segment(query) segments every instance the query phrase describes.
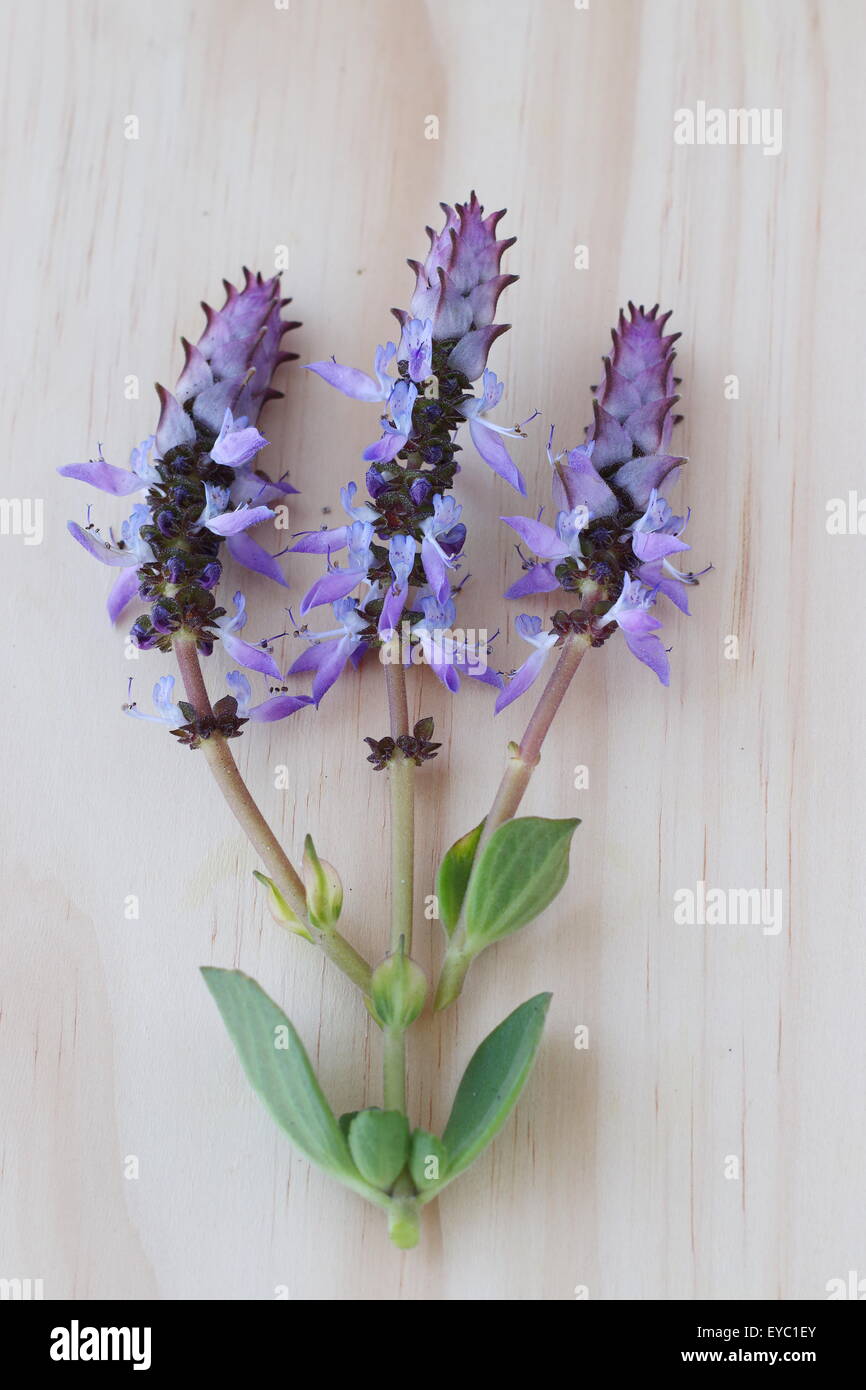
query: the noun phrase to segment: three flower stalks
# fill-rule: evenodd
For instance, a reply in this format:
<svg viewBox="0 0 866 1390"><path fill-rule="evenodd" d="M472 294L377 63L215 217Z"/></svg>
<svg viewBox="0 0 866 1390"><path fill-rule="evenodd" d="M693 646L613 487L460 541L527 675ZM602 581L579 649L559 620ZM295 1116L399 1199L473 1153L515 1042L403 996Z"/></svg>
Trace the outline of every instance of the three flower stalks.
<svg viewBox="0 0 866 1390"><path fill-rule="evenodd" d="M504 597L535 602L550 592L564 595L551 617L520 611L514 626L530 652L514 672L495 669L493 643L457 627L457 608L465 583L467 529L458 495L460 470L479 459L523 497L528 489L510 451L537 416L510 426L494 418L505 388L487 364L491 348L509 325L495 322L500 296L517 277L500 269L511 240L497 237L502 212L486 216L474 193L465 205L448 206L423 262L410 260L416 283L408 309L393 310L399 331L375 352L372 374L328 359L307 368L345 395L380 408L380 435L363 453L364 490L350 478L340 494L345 523L295 536L276 554L252 537L283 513L294 485L262 470L258 413L275 397L273 374L296 355L281 347L288 329L278 281L246 272L242 289L227 284L223 309L205 308L206 328L195 346L184 340L185 365L173 392L158 387L161 411L154 435L133 449L127 468L96 458L58 471L117 497L142 495L118 533L70 521L71 536L94 558L118 571L107 601L112 622L137 605L131 641L175 658L184 690L175 697L175 675L157 679L151 712L128 697L126 714L166 725L178 741L201 755L262 864L255 872L277 922L327 956L356 987L381 1036L382 1104L335 1117L291 1021L251 978L236 970L202 970L252 1086L301 1154L386 1212L391 1239L401 1249L418 1243L420 1210L482 1153L508 1119L534 1063L551 995L542 993L521 1004L480 1043L463 1075L441 1136L412 1126L406 1103L406 1033L429 1002L439 1011L454 1003L478 954L539 916L565 885L576 820L517 815L549 730L584 656L621 630L629 649L667 685L670 669L656 614L661 599L688 613L687 593L700 576L680 570L687 517L675 515L663 496L686 460L669 451L677 401L673 335L665 332L668 315L633 307L619 317L583 444L557 454L550 429L547 445L553 503L549 525L542 509L501 517L516 535L519 573ZM371 772L385 772L390 795L390 921L386 953L375 965L340 930L344 894L337 869L320 857L309 833L297 867L263 816L235 763L230 743L251 723L311 717L327 695L329 710L364 663L379 669L383 728L366 739ZM407 680L425 679L423 665L456 697L493 701L493 714L540 687L521 740L508 746L502 778L486 817L444 853L432 898L446 939L439 977L432 988L412 954L417 915L414 840L417 777L440 750L429 715L410 725ZM219 603L226 562L285 586L284 557L289 552L321 565L286 633L248 642L246 597L233 583L231 609ZM232 664L217 699L201 665L221 644ZM299 648L285 671L279 654L288 640Z"/></svg>

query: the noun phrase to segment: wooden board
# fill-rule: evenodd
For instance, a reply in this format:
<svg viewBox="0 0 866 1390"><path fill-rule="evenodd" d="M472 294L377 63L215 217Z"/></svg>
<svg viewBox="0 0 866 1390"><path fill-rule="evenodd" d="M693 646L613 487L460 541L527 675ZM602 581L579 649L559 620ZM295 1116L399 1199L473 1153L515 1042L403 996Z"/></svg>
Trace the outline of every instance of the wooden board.
<svg viewBox="0 0 866 1390"><path fill-rule="evenodd" d="M285 10L263 0L4 1L3 189L5 496L44 499L44 542L0 536L6 610L5 871L0 1065L3 1077L2 1277L42 1278L46 1298L570 1300L583 1288L591 1299L826 1298L828 1281L866 1270L864 1218L864 741L858 724L866 667L860 610L866 538L827 533L827 502L861 489L864 359L864 10L857 0L593 0L585 10L565 0L293 0ZM545 432L578 443L618 307L630 298L674 308L685 419L679 448L691 458L675 499L690 506L695 563L714 565L686 617L669 618L672 682L668 692L615 641L586 661L524 805L532 813L581 816L568 888L538 924L482 959L457 1010L413 1032L411 1097L417 1122L441 1126L459 1073L480 1037L522 999L545 987L555 994L539 1064L513 1122L485 1158L426 1213L422 1247L402 1256L389 1246L381 1217L295 1157L248 1089L196 968L206 962L248 970L290 1010L338 1110L380 1101L378 1037L349 988L312 950L279 934L250 875L257 861L210 787L202 759L120 713L130 673L141 701L164 665L150 653L130 661L102 613L107 580L64 532L90 499L53 469L104 449L116 463L156 424L151 382L177 376L180 334L198 336L200 299L219 300L221 279L289 252L284 284L304 325L291 342L306 362L331 354L366 367L412 288L404 258L425 252L424 225L473 187L519 239L506 265L522 277L501 302L512 328L490 359L509 387L499 419L543 413L518 451L533 508L549 504ZM365 763L362 736L386 730L381 673L373 666L311 714L255 731L240 744L240 764L294 855L308 830L345 877L349 930L372 957L385 950L385 785ZM449 698L428 673L412 685L413 710L434 716L446 748L420 779L419 907L442 849L484 813L524 705L494 721L483 690ZM292 469L297 529L318 525L375 432L375 414L292 367L263 419L270 464ZM511 535L496 520L514 496L468 453L459 488L471 534L463 621L500 632L496 659L508 668L522 658L502 589L516 574ZM673 894L697 886L782 890L781 930L676 924ZM781 110L782 148L676 144L674 112L698 106ZM283 631L285 596L262 581L246 585L257 635ZM420 924L416 955L428 970L440 953L437 924ZM292 561L290 604L318 573L314 559ZM102 522L123 510L94 494Z"/></svg>

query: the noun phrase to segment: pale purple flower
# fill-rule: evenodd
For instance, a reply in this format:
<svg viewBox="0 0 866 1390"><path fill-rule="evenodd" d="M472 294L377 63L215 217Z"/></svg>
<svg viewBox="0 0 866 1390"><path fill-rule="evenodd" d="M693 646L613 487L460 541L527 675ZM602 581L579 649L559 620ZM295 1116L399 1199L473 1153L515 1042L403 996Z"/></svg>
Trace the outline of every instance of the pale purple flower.
<svg viewBox="0 0 866 1390"><path fill-rule="evenodd" d="M522 613L516 618L515 625L517 633L534 649L531 654L516 671L507 685L496 699L495 709L496 715L527 691L539 676L549 653L559 639L556 633L543 631L542 618Z"/></svg>
<svg viewBox="0 0 866 1390"><path fill-rule="evenodd" d="M58 468L59 475L85 482L107 493L117 496L130 495L159 481L159 476L149 457L155 442L155 436L151 435L131 451L128 470L105 462L100 444L97 459L84 463L75 463Z"/></svg>
<svg viewBox="0 0 866 1390"><path fill-rule="evenodd" d="M645 514L630 526L632 549L640 561L650 563L661 561L666 562L665 567L670 568L666 557L673 553L690 550L690 546L678 538L688 522L688 517L675 516L666 500L652 489Z"/></svg>
<svg viewBox="0 0 866 1390"><path fill-rule="evenodd" d="M415 384L424 382L430 377L432 370L432 319L409 318L404 325L400 352L400 356L407 361L410 378Z"/></svg>
<svg viewBox="0 0 866 1390"><path fill-rule="evenodd" d="M316 581L304 597L301 604L301 614L305 615L311 608L346 598L358 584L366 579L374 558L371 548L373 529L372 523L356 521L345 529L345 545L348 551L346 568L333 567Z"/></svg>
<svg viewBox="0 0 866 1390"><path fill-rule="evenodd" d="M421 556L426 577L432 591L442 604L446 601L450 592L449 569L454 568L455 561L440 542L455 532L462 513L462 506L456 503L453 497L436 494L433 498L434 515L421 522L422 537Z"/></svg>
<svg viewBox="0 0 866 1390"><path fill-rule="evenodd" d="M236 635L246 626L247 620L245 598L240 590L234 594L235 614L231 616L227 614L215 620L214 625L225 649L239 664L249 669L253 669L279 680L281 676L280 670L271 654L260 646L253 646Z"/></svg>
<svg viewBox="0 0 866 1390"><path fill-rule="evenodd" d="M481 681L502 690L502 677L488 666L486 651L455 636L456 606L452 597L440 602L435 593L419 595L417 603L423 614L422 619L411 627L410 634L419 643L426 663L451 693L459 691L461 674Z"/></svg>
<svg viewBox="0 0 866 1390"><path fill-rule="evenodd" d="M653 670L663 685L669 685L669 663L667 654L659 638L653 634L661 627L661 623L649 611L656 601L656 591L648 588L637 579L631 579L625 575L622 591L616 602L601 620L604 624L617 623L621 629L630 651L641 661Z"/></svg>
<svg viewBox="0 0 866 1390"><path fill-rule="evenodd" d="M252 692L248 678L241 671L229 671L225 677L230 693L237 701L237 714L254 722L273 722L287 717L305 707L314 703L312 697L285 693L276 694L256 705L251 705Z"/></svg>
<svg viewBox="0 0 866 1390"><path fill-rule="evenodd" d="M581 534L591 518L583 503L568 511L561 511L556 518L555 529L538 520L519 516L504 516L500 518L521 536L534 555L539 556L542 562L531 565L523 576L508 589L505 597L516 598L539 592L550 592L560 587L555 572L556 566L566 559L572 558L580 569L585 568L581 550Z"/></svg>
<svg viewBox="0 0 866 1390"><path fill-rule="evenodd" d="M120 539L116 540L112 529L108 530L110 539L106 541L95 529L82 528L77 522L67 522L67 530L89 554L107 566L132 569L152 562L154 557L150 545L142 539L140 534L142 526L150 524L151 516L149 508L141 502L134 507L129 518L122 523Z"/></svg>
<svg viewBox="0 0 866 1390"><path fill-rule="evenodd" d="M319 634L305 634L312 645L296 659L287 672L287 676L313 670L312 698L317 705L342 673L348 663L361 649L364 639L361 634L369 627L369 619L360 612L354 598L346 597L333 602L332 610L338 625L335 629ZM368 595L368 599L375 597L375 586Z"/></svg>
<svg viewBox="0 0 866 1390"><path fill-rule="evenodd" d="M498 475L508 482L522 495L526 495L525 481L510 456L500 436L515 438L524 437L522 426L506 427L495 423L485 418L486 414L498 405L504 392L504 385L492 370L484 369L482 396L463 401L458 411L467 419L472 440L479 455Z"/></svg>
<svg viewBox="0 0 866 1390"><path fill-rule="evenodd" d="M304 368L313 372L347 396L357 400L369 403L389 400L395 384L395 379L387 370L398 354L396 345L390 341L384 346L378 346L375 355L374 378L358 369L338 364L334 358L309 364Z"/></svg>
<svg viewBox="0 0 866 1390"><path fill-rule="evenodd" d="M233 468L244 468L268 442L254 426L248 425L244 416L235 420L229 407L226 408L220 430L209 456L218 464Z"/></svg>
<svg viewBox="0 0 866 1390"><path fill-rule="evenodd" d="M389 585L385 595L378 626L379 633L384 636L394 631L405 607L409 592L409 579L411 575L417 550L417 543L413 537L398 534L390 537L389 550L389 562L394 578L393 584Z"/></svg>
<svg viewBox="0 0 866 1390"><path fill-rule="evenodd" d="M144 713L133 701L124 706L124 712L131 717L152 722L164 723L170 726L179 726L186 723L186 719L179 707L174 701L175 678L169 674L156 681L152 691L153 714ZM130 679L130 692L132 683Z"/></svg>
<svg viewBox="0 0 866 1390"><path fill-rule="evenodd" d="M299 534L295 544L290 548L291 552L300 553L327 554L346 548L349 526L323 529ZM355 499L358 489L353 481L340 490L341 503L351 521L376 523L380 520L379 513L367 504L355 505Z"/></svg>
<svg viewBox="0 0 866 1390"><path fill-rule="evenodd" d="M177 544L182 532L187 555L195 556L195 522L188 521L184 500L191 480L200 481L212 461L235 472L228 498L208 495L199 525L226 539L229 551L240 563L285 584L278 560L242 532L272 514L267 504L297 490L283 480L272 481L253 467L255 457L266 441L254 426L264 402L283 394L270 386L276 368L296 355L281 350L282 335L299 324L281 320L282 309L289 301L280 297L279 278L264 279L244 268L245 284L240 291L225 281L226 302L218 312L205 304L206 327L196 346L183 339L185 363L173 393L157 386L161 408L156 433L132 451L128 470L106 463L100 446L98 459L59 468L60 474L80 480L118 497L151 488L154 514L146 519L161 533L131 561L132 548L102 543L72 524L70 532L97 559L124 570L109 593L108 614L115 621L140 589L136 577L126 570L146 564L157 568L147 579L148 601L157 604L157 622L176 581L173 572L181 567ZM213 588L216 563L201 555L200 588ZM142 645L154 645L147 622L141 618L132 630ZM177 468L171 454L181 448L182 463ZM228 505L246 510L234 520Z"/></svg>
<svg viewBox="0 0 866 1390"><path fill-rule="evenodd" d="M381 421L383 433L379 440L364 451L362 456L366 462L387 463L394 459L407 443L412 431L412 414L418 394L416 385L401 378L394 387L388 400L388 408L390 419L384 415Z"/></svg>

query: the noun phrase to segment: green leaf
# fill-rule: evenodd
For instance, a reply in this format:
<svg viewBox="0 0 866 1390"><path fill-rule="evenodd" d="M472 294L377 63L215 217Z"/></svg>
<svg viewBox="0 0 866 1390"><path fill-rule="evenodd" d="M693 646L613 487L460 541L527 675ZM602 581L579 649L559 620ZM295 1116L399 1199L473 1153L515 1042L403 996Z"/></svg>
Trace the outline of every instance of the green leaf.
<svg viewBox="0 0 866 1390"><path fill-rule="evenodd" d="M343 1134L348 1142L348 1134L352 1123L356 1116L360 1112L356 1111L342 1113L338 1119L338 1123Z"/></svg>
<svg viewBox="0 0 866 1390"><path fill-rule="evenodd" d="M478 844L484 825L483 820L479 825L459 839L447 850L438 872L436 886L440 916L446 935L451 936L459 919Z"/></svg>
<svg viewBox="0 0 866 1390"><path fill-rule="evenodd" d="M314 1163L365 1196L381 1204L381 1195L370 1188L357 1172L341 1129L321 1090L302 1043L289 1019L253 979L238 971L204 967L201 972L214 999L252 1087L297 1149Z"/></svg>
<svg viewBox="0 0 866 1390"><path fill-rule="evenodd" d="M406 1116L398 1111L372 1108L358 1112L349 1128L349 1147L357 1168L364 1178L376 1187L386 1191L391 1188L405 1165L409 1146L409 1128Z"/></svg>
<svg viewBox="0 0 866 1390"><path fill-rule="evenodd" d="M496 830L482 853L473 876L466 903L466 940L473 954L530 922L544 910L560 891L567 879L570 842L579 821L575 819L557 820L533 817L508 820Z"/></svg>
<svg viewBox="0 0 866 1390"><path fill-rule="evenodd" d="M417 1128L410 1137L409 1170L416 1187L419 1193L434 1192L446 1179L448 1163L447 1152L441 1139L431 1133Z"/></svg>
<svg viewBox="0 0 866 1390"><path fill-rule="evenodd" d="M461 1173L492 1140L502 1127L516 1102L532 1067L540 1041L551 994L543 992L522 1004L488 1035L473 1055L460 1083L442 1140L448 1153L447 1181Z"/></svg>

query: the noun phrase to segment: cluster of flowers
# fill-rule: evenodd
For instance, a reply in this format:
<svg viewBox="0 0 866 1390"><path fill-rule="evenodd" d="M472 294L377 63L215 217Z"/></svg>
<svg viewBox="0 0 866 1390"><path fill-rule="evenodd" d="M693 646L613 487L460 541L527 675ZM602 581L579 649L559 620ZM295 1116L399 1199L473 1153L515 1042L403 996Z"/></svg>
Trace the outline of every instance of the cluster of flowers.
<svg viewBox="0 0 866 1390"><path fill-rule="evenodd" d="M222 576L221 545L241 565L286 585L279 560L251 537L248 530L276 515L271 504L297 490L283 479L273 481L257 467L257 454L268 442L255 426L263 403L283 394L270 386L276 368L297 355L280 349L283 335L299 324L283 320L278 278L265 279L244 269L245 283L240 291L226 281L226 304L218 311L205 304L206 329L195 346L184 339L185 365L173 393L158 385L161 411L155 434L132 451L128 469L115 466L102 458L61 467L59 472L116 496L146 495L122 525L119 538L70 521L68 531L97 560L120 571L107 600L109 617L116 622L136 597L150 605L150 612L136 620L130 634L137 647L169 652L176 633L194 637L199 651L208 656L218 639L237 663L279 680L280 672L267 646L249 644L238 635L248 622L243 592L234 593L234 614L217 605L214 591ZM167 675L154 686L154 716L144 716L172 724L181 711L172 698L175 678ZM277 719L310 702L308 697L277 697L244 712L248 718ZM127 712L140 714L133 704Z"/></svg>
<svg viewBox="0 0 866 1390"><path fill-rule="evenodd" d="M302 633L312 643L288 672L313 671L312 695L317 704L351 660L356 666L367 652L382 647L403 623L434 672L452 692L459 689L461 673L502 689L503 681L477 646L452 637L456 613L451 578L463 559L466 529L461 520L462 508L449 493L459 469L457 431L466 424L478 455L524 496L526 486L502 438L523 436L522 426L504 427L486 418L499 403L505 387L486 366L490 346L509 326L493 323L500 293L518 277L500 272L502 256L515 239L497 240L496 229L505 211L486 216L474 193L465 205L443 206L445 225L438 235L429 227L430 248L424 263L409 261L417 279L409 310L393 310L401 330L400 341L377 347L373 376L331 360L313 363L309 369L356 401L383 403L382 436L365 451L367 500L359 505L354 481L340 491L347 525L303 534L292 548L295 552L328 556L328 572L314 583L301 602L301 616L326 603L332 607L336 627L323 633ZM331 555L346 551L345 564L332 564ZM481 391L475 396L472 384L481 379Z"/></svg>
<svg viewBox="0 0 866 1390"><path fill-rule="evenodd" d="M668 452L672 429L677 422L674 365L676 334L664 334L668 315L629 304L629 318L622 314L613 336L613 352L604 359L604 379L595 389L594 416L587 444L555 457L550 436L548 455L553 474L553 501L558 510L554 527L522 515L501 518L520 536L533 558L522 558L525 573L506 591L509 598L559 590L575 596L576 607L555 613L551 632L543 632L541 619L524 614L517 621L518 632L536 648L498 702L499 708L524 692L541 671L547 652L574 631L588 634L594 645L602 645L619 626L631 652L668 685L669 656L657 634L662 622L652 612L660 595L672 601L684 614L689 612L685 586L698 583L699 575L677 571L670 556L691 549L681 537L689 518L675 515L659 490L663 482L672 482L685 459Z"/></svg>
<svg viewBox="0 0 866 1390"><path fill-rule="evenodd" d="M266 441L255 426L278 365L296 355L279 350L282 335L297 324L282 321L278 280L249 274L240 293L230 284L220 312L205 306L207 328L195 347L184 340L186 363L173 395L158 386L162 409L155 435L133 450L128 470L97 460L61 468L59 472L120 496L147 490L116 539L70 521L69 531L98 561L121 569L107 604L114 621L136 596L152 605L130 634L140 647L170 650L174 633L194 637L200 653L209 654L218 638L236 662L278 681L312 672L311 695L278 694L253 706L248 680L231 671L222 722L279 719L320 701L346 668L390 642L399 627L448 689L457 692L462 674L497 688L496 712L520 697L539 676L550 652L575 631L601 646L619 626L631 651L667 684L670 668L653 609L662 595L688 613L686 588L700 576L677 571L670 557L691 548L681 539L688 517L674 515L660 491L686 460L668 452L677 403L673 335L663 332L669 315L629 305L630 316L620 315L584 445L556 456L548 440L556 523L515 515L503 517L531 553L518 550L525 571L505 595L513 599L562 589L574 605L555 613L548 631L539 617L521 612L515 630L534 650L507 682L488 663L487 650L455 633L455 576L464 558L466 529L452 491L459 470L457 432L466 425L475 449L492 470L525 496L525 483L503 440L524 435L523 425L504 426L489 419L505 387L486 365L491 345L510 325L494 323L499 296L518 277L500 272L503 254L515 240L496 238L502 211L486 216L474 193L466 204L444 205L445 225L438 234L429 228L430 248L424 263L409 261L417 279L409 310L394 310L401 337L376 349L373 375L329 359L307 368L352 399L382 405L380 438L364 451L367 498L361 501L354 481L340 491L347 524L298 535L292 552L327 556L327 572L315 581L301 601L300 614L330 604L334 625L324 632L298 631L309 644L283 677L267 642L251 645L238 635L247 622L243 593L234 593L234 615L218 606L213 592L223 572L218 553L223 541L234 560L285 585L278 559L250 537L249 529L275 515L270 503L295 490L284 479L272 482L255 464ZM169 675L154 687L154 716L128 712L172 724L184 711Z"/></svg>

